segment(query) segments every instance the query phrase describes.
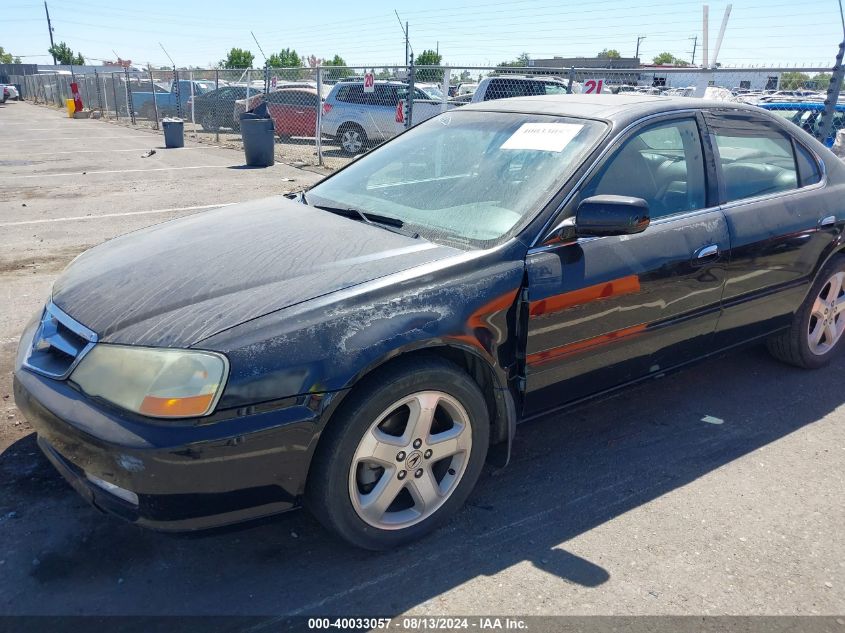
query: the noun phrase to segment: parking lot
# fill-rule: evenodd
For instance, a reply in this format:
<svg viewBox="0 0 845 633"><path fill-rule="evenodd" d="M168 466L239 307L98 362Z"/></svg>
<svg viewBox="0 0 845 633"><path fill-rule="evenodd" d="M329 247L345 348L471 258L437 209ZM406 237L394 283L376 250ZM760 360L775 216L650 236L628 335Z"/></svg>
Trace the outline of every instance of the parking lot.
<svg viewBox="0 0 845 633"><path fill-rule="evenodd" d="M44 301L56 276L79 252L127 231L223 205L292 191L318 180L320 175L281 164L265 169L244 169L242 152L189 141L184 149L164 150L161 135L91 120L69 120L54 110L21 102L0 106L0 403L0 614L250 614L259 615L538 614L621 615L666 614L800 615L845 613L845 392L842 387L843 357L823 371L807 372L778 364L760 347L730 354L611 397L519 427L512 462L505 470L487 468L469 502L456 519L426 539L402 550L380 554L355 550L332 537L304 511L241 526L193 535L168 535L142 530L92 509L59 477L36 447L33 432L12 401L11 370L19 332Z"/></svg>

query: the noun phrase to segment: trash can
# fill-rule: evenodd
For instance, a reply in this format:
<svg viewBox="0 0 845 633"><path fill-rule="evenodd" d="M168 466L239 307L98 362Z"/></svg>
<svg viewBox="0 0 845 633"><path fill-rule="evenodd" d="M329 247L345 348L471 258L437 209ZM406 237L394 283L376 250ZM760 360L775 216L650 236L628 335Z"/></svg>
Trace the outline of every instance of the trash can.
<svg viewBox="0 0 845 633"><path fill-rule="evenodd" d="M180 119L176 119L166 118L162 120L162 127L164 132L165 144L165 148L179 148L184 147L184 122Z"/></svg>
<svg viewBox="0 0 845 633"><path fill-rule="evenodd" d="M68 115L68 118L73 118L75 111L75 103L73 99L66 99L66 107Z"/></svg>
<svg viewBox="0 0 845 633"><path fill-rule="evenodd" d="M274 124L272 118L257 118L253 115L243 114L240 120L241 132L247 166L260 167L274 166L274 149L275 145Z"/></svg>

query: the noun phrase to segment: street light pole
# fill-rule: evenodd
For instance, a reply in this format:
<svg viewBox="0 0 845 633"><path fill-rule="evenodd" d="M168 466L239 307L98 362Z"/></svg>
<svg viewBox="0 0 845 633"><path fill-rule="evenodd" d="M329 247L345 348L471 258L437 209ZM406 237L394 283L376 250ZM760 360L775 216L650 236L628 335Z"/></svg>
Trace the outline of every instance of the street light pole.
<svg viewBox="0 0 845 633"><path fill-rule="evenodd" d="M640 44L642 40L646 39L646 36L639 36L637 39L636 49L635 58L639 58L639 54Z"/></svg>

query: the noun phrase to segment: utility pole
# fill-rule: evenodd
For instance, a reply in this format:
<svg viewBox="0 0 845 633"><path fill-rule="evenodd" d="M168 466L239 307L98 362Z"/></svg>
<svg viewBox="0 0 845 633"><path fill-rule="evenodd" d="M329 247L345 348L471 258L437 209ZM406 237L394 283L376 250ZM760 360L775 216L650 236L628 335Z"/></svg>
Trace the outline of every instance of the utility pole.
<svg viewBox="0 0 845 633"><path fill-rule="evenodd" d="M409 43L408 30L409 28L408 23L406 20L404 29L405 35L405 56L406 64L409 63Z"/></svg>
<svg viewBox="0 0 845 633"><path fill-rule="evenodd" d="M694 41L693 48L692 52L691 65L694 65L695 56L697 47L697 42L698 36L696 36L687 39L690 39Z"/></svg>
<svg viewBox="0 0 845 633"><path fill-rule="evenodd" d="M45 0L44 5L48 24L48 28L51 45L51 51L54 47L53 34L53 29L52 27L46 0ZM57 65L57 60L55 54L51 53L54 61L54 65Z"/></svg>
<svg viewBox="0 0 845 633"><path fill-rule="evenodd" d="M842 87L845 80L845 64L843 64L843 58L845 58L845 39L843 39L836 57L836 62L833 68L833 73L829 85L826 98L824 102L824 108L821 121L819 125L818 134L819 140L829 146L832 146L835 139L836 133L833 127L833 119L836 105L841 96ZM845 29L845 17L843 19L844 31Z"/></svg>
<svg viewBox="0 0 845 633"><path fill-rule="evenodd" d="M639 54L640 44L642 40L646 39L646 36L639 36L637 39L636 49L635 58L639 58Z"/></svg>

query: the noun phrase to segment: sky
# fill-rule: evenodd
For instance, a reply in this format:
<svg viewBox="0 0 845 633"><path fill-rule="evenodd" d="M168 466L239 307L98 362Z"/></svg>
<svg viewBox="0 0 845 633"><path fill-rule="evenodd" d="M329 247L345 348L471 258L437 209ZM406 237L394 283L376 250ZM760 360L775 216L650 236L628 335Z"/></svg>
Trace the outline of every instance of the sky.
<svg viewBox="0 0 845 633"><path fill-rule="evenodd" d="M211 0L148 0L126 4L88 0L47 0L56 42L63 41L93 64L119 56L137 65L170 66L162 44L178 66L208 67L220 61L231 47L247 48L255 54L257 67L264 62L250 31L254 33L267 56L289 46L301 54L329 58L338 53L350 65L375 66L404 63L404 34L394 11L408 24L413 51L438 48L449 65L494 65L527 52L532 58L594 56L603 49L616 49L624 56L634 56L638 36L643 36L639 54L644 63L665 50L686 61L691 60L694 36L699 38L695 61L701 61L702 0L593 0L589 2L538 0L427 0L402 4L380 0L359 1L319 0L315 2L266 0L255 3ZM718 61L727 66L832 66L843 31L838 0L735 0ZM48 33L43 3L24 0L1 0L0 5L0 46L30 63L50 63ZM709 2L711 59L726 2Z"/></svg>

